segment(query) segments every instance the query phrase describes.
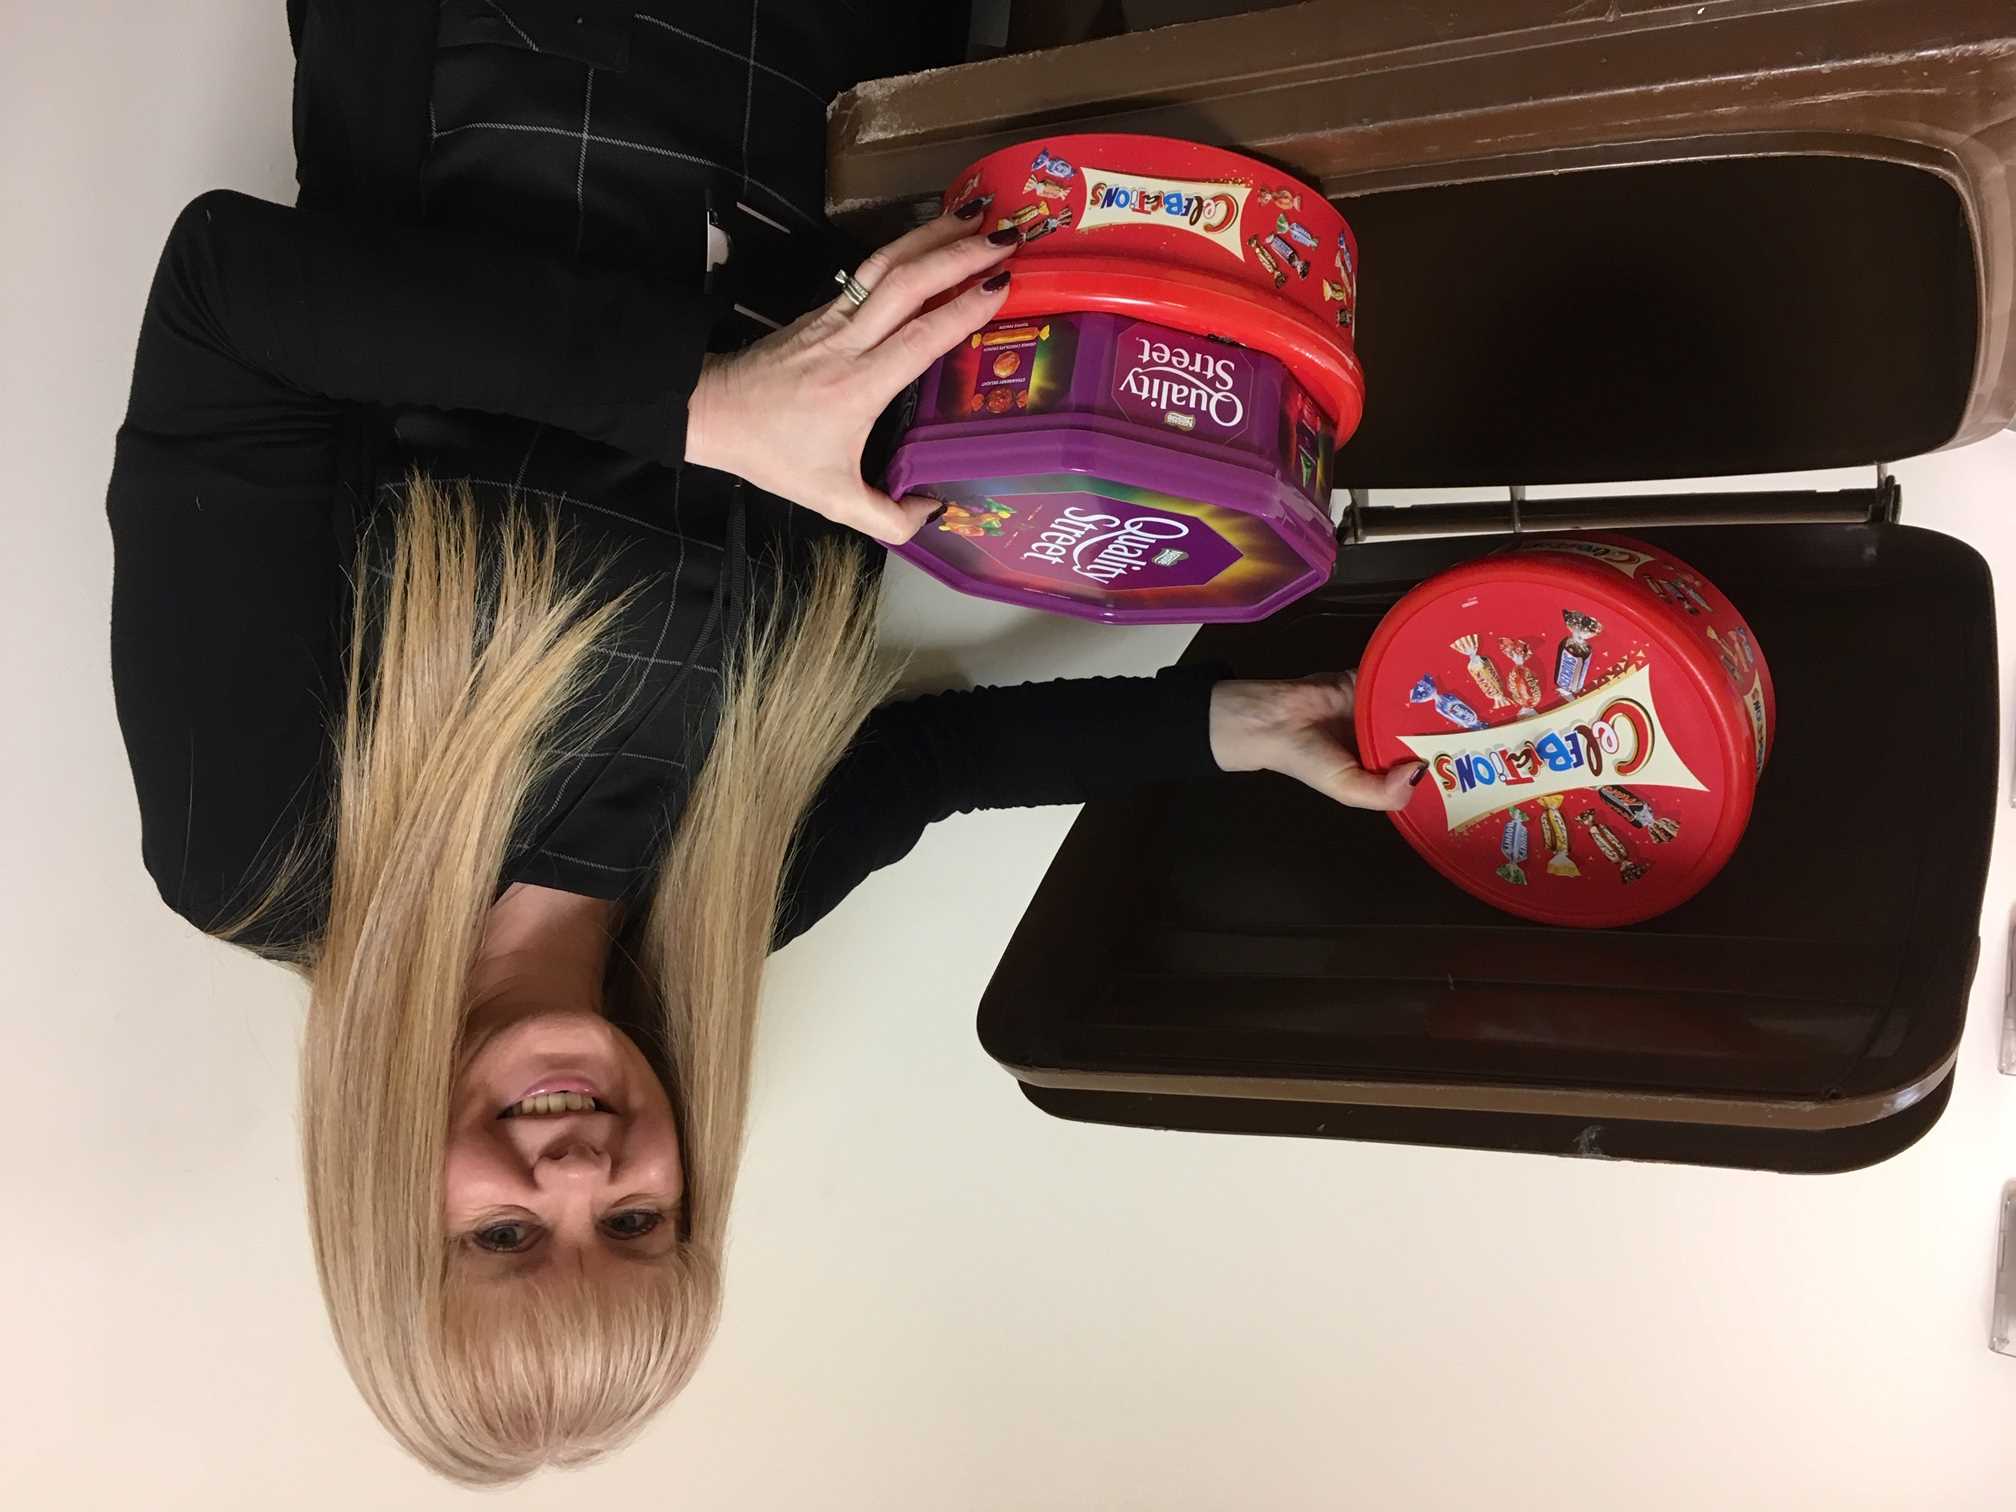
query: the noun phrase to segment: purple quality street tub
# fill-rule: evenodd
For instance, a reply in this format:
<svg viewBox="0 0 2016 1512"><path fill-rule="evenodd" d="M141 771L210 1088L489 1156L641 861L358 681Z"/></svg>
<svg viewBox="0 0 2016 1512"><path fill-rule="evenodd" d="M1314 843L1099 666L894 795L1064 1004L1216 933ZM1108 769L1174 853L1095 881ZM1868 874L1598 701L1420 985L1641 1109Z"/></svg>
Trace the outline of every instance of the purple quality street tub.
<svg viewBox="0 0 2016 1512"><path fill-rule="evenodd" d="M977 596L1113 623L1193 623L1260 619L1328 579L1337 549L1328 507L1334 427L1280 362L1254 351L1114 315L1086 313L996 321L935 364L917 386L913 413L888 470L892 496L925 495L944 501L945 511L899 552L947 585Z"/></svg>

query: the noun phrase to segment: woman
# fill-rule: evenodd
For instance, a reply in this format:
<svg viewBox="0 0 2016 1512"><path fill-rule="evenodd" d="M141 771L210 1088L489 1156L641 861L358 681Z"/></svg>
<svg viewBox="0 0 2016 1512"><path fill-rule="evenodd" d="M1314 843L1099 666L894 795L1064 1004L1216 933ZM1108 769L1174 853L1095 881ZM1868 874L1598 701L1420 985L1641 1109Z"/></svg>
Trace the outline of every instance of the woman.
<svg viewBox="0 0 2016 1512"><path fill-rule="evenodd" d="M489 1484L598 1455L629 1436L688 1379L713 1329L763 959L952 811L1087 799L1120 770L1142 779L1272 767L1365 808L1404 803L1409 773L1363 773L1345 743L1350 682L1216 684L1202 672L993 690L894 704L871 643L873 568L847 527L888 543L915 532L932 501L893 501L863 481L862 450L889 399L999 309L1014 247L965 206L869 256L838 300L806 297L848 260L817 217L823 101L854 78L854 43L873 37L878 71L929 60L890 51L947 9L734 3L707 8L477 0L371 6L296 0L298 208L212 193L191 204L170 235L145 316L107 503L116 548L112 672L142 814L144 858L167 903L205 931L294 966L309 983L301 1113L310 1223L323 1294L348 1368L373 1410L409 1452L456 1480Z"/></svg>

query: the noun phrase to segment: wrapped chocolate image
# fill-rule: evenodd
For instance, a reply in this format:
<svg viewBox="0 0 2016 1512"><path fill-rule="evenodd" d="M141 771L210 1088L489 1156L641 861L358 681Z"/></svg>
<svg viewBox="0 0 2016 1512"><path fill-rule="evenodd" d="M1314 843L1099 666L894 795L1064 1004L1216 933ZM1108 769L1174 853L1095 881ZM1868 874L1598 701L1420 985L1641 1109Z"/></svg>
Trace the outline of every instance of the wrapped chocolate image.
<svg viewBox="0 0 2016 1512"><path fill-rule="evenodd" d="M1512 665L1506 680L1507 690L1518 706L1518 715L1523 718L1536 713L1544 695L1538 675L1531 668L1532 651L1529 643L1521 639L1504 638L1499 641L1500 648Z"/></svg>
<svg viewBox="0 0 2016 1512"><path fill-rule="evenodd" d="M1561 693L1570 697L1580 693L1586 684L1592 652L1589 642L1603 629L1600 622L1588 615L1572 610L1564 610L1561 617L1569 632L1560 644L1556 668L1555 685Z"/></svg>
<svg viewBox="0 0 2016 1512"><path fill-rule="evenodd" d="M1495 667L1479 649L1480 637L1474 633L1451 642L1451 648L1466 656L1466 666L1473 681L1489 701L1493 710L1510 706L1510 700L1506 697Z"/></svg>
<svg viewBox="0 0 2016 1512"><path fill-rule="evenodd" d="M1413 686L1408 695L1409 703L1431 705L1443 718L1463 729L1473 730L1482 727L1482 721L1475 711L1461 699L1439 689L1433 675L1424 675Z"/></svg>
<svg viewBox="0 0 2016 1512"><path fill-rule="evenodd" d="M1523 866L1529 852L1529 829L1525 814L1520 808L1514 807L1507 816L1500 843L1500 852L1504 860L1495 873L1500 879L1517 886L1527 886L1527 879Z"/></svg>

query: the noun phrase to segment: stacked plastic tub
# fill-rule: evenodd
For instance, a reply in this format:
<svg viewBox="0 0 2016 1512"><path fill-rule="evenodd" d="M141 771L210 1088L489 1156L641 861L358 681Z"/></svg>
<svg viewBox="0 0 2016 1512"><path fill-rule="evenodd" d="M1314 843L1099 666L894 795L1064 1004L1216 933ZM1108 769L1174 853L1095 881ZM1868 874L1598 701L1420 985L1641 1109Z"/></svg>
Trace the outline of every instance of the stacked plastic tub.
<svg viewBox="0 0 2016 1512"><path fill-rule="evenodd" d="M1357 302L1357 248L1347 224L1318 192L1257 161L1221 149L1153 137L1077 134L1002 150L980 160L946 190L947 208L981 196L990 228L1017 227L1025 240L1002 316L927 373L888 473L892 495L932 495L949 506L902 554L945 583L970 594L1113 623L1238 621L1262 618L1327 581L1337 550L1328 504L1333 450L1357 428L1364 389L1351 338Z"/></svg>

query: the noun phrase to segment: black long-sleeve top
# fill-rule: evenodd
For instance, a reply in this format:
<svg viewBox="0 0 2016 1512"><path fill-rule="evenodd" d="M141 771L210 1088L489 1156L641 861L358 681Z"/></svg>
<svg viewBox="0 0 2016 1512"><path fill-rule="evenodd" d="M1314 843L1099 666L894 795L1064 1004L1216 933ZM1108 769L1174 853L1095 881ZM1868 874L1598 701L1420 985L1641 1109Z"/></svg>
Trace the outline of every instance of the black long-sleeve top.
<svg viewBox="0 0 2016 1512"><path fill-rule="evenodd" d="M250 900L290 836L327 801L332 712L340 709L354 551L388 472L413 459L390 418L450 414L511 416L628 460L616 475L654 483L616 509L589 494L558 503L617 550L608 588L670 579L665 612L632 615L615 656L652 672L679 593L713 592L705 532L677 513L709 490L682 481L685 413L715 313L704 295L636 273L589 269L431 229L365 224L213 192L192 203L171 232L146 309L107 502L115 549L111 652L116 698L139 798L145 862L167 903L200 927L216 927ZM870 872L905 855L926 825L958 811L1080 801L1136 782L1215 772L1208 739L1209 676L1190 672L940 694L876 713L811 812L789 882L780 942L815 923ZM532 799L540 821L505 876L612 898L631 896L646 876L705 742L659 690L593 754L593 770L564 772ZM789 506L771 500L755 528L783 541L795 526ZM638 497L670 500L671 520L640 513ZM303 936L317 927L312 907L284 925Z"/></svg>

